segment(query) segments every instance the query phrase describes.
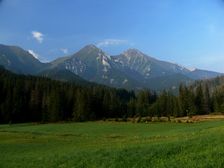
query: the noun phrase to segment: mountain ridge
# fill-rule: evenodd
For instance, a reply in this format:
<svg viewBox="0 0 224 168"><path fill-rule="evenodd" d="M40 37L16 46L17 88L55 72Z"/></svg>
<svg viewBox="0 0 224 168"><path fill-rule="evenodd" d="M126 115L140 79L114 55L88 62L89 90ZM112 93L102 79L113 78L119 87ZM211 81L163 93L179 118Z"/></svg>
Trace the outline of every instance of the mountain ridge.
<svg viewBox="0 0 224 168"><path fill-rule="evenodd" d="M30 73L36 73L43 68L47 64L42 63L31 54L27 51L17 46L9 46L1 44L0 45L0 64L4 66L5 68L14 72L21 73L25 73L23 74Z"/></svg>
<svg viewBox="0 0 224 168"><path fill-rule="evenodd" d="M0 65L3 65L7 69L19 73L32 74L52 72L60 72L60 75L62 79L68 79L61 76L63 71L69 71L88 81L119 88L134 89L152 88L156 90L159 89L164 89L177 87L181 83L189 83L190 81L213 78L222 75L222 73L204 70L196 69L192 71L180 65L165 61L159 60L144 53L137 49L131 48L118 55L113 56L109 55L99 48L92 44L90 44L80 49L80 50L69 56L58 58L48 63L42 63L29 53L29 52L15 46L8 46L0 45ZM13 66L7 66L8 61L15 61L17 64L15 69ZM23 61L16 61L21 59ZM63 74L69 74L68 72Z"/></svg>

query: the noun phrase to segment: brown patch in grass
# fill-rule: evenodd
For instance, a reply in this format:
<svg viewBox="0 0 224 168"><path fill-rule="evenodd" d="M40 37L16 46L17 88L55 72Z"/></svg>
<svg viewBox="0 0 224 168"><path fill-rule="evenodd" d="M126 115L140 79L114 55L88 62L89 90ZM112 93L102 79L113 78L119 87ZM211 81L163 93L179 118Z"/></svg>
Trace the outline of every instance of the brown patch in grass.
<svg viewBox="0 0 224 168"><path fill-rule="evenodd" d="M199 122L203 121L218 120L224 120L224 115L220 114L216 115L215 114L212 114L208 115L198 115L190 117L183 117L175 118L175 121L177 121L185 123Z"/></svg>

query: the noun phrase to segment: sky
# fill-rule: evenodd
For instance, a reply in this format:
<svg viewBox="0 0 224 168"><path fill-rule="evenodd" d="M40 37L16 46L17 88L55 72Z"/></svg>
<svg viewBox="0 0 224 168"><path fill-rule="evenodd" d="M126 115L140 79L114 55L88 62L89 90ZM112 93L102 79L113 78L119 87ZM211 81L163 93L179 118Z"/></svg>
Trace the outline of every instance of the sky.
<svg viewBox="0 0 224 168"><path fill-rule="evenodd" d="M136 48L150 56L163 60L179 64L191 68L197 68L210 70L224 72L224 0L62 0L0 0L0 43L8 45L17 45L27 50L38 58L43 62L50 61L63 56L72 54L88 44L94 44L110 55L116 55L130 48Z"/></svg>

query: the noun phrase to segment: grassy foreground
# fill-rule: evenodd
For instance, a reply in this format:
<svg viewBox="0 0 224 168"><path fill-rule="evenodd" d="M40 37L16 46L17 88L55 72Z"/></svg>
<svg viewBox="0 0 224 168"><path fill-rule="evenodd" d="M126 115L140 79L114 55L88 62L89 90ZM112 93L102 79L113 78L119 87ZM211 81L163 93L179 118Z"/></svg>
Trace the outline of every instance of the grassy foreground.
<svg viewBox="0 0 224 168"><path fill-rule="evenodd" d="M14 168L19 167L23 168L28 167L38 168L41 167L58 167L97 168L104 167L108 168L145 167L145 168L152 167L190 167L224 167L224 121L208 121L196 123L157 123L143 124L123 123L101 122L76 123L66 124L50 124L42 125L22 124L9 126L5 125L0 126L0 168L5 168L10 167Z"/></svg>

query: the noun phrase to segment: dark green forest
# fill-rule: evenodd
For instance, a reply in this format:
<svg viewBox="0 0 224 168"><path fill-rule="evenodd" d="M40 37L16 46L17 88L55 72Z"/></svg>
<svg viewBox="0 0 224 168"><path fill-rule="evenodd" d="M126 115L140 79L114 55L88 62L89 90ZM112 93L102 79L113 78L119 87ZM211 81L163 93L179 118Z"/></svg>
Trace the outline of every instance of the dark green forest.
<svg viewBox="0 0 224 168"><path fill-rule="evenodd" d="M79 121L100 120L110 118L121 118L125 119L129 117L142 117L146 116L153 117L158 117L165 116L169 118L172 116L176 117L208 114L214 112L224 112L224 87L221 87L211 90L209 86L206 82L199 82L196 84L188 87L183 85L179 86L179 95L176 96L166 90L157 95L154 91L146 90L135 92L122 89L117 89L99 85L80 86L74 83L69 83L52 80L44 77L37 77L25 75L18 75L10 72L0 67L0 123L11 123L34 122L47 122L70 121Z"/></svg>

